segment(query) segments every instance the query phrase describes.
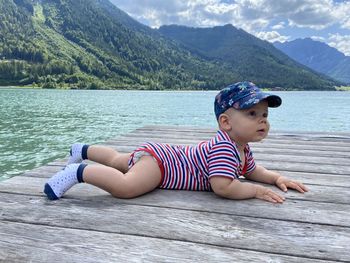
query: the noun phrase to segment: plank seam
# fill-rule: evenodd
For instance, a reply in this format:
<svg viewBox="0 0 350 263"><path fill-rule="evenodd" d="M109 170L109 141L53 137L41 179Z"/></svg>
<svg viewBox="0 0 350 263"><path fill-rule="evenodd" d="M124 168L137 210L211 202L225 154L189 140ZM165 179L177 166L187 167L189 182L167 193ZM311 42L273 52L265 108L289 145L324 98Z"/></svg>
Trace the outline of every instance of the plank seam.
<svg viewBox="0 0 350 263"><path fill-rule="evenodd" d="M325 257L311 257L302 255L298 255L289 253L280 253L268 251L260 249L250 249L245 247L222 245L218 245L211 243L206 243L202 242L194 241L183 240L178 238L168 238L160 236L155 236L134 234L123 232L110 232L102 230L97 230L85 228L63 227L59 225L52 224L52 225L48 224L38 223L34 225L43 226L53 228L70 229L77 230L89 231L93 232L111 234L117 234L126 236L145 237L153 239L172 241L182 242L192 244L197 244L206 246L210 246L218 248L222 248L239 250L257 252L261 253L268 254L283 256L288 256L302 259L304 258L309 259L326 260L334 262L350 262L348 261L340 260L336 260L331 258ZM18 223L31 225L33 224L23 221L19 221L3 220L1 221L12 223Z"/></svg>
<svg viewBox="0 0 350 263"><path fill-rule="evenodd" d="M118 203L124 205L128 205L144 207L151 207L155 208L168 209L182 211L193 211L202 213L215 214L232 216L236 216L250 218L255 218L271 220L290 222L298 223L303 224L308 224L324 226L329 226L346 228L350 228L350 226L338 225L327 223L317 223L313 222L296 220L288 219L282 219L269 217L244 215L235 213L229 213L203 210L199 209L187 208L173 207L165 205L157 205L145 204L135 203L128 201L126 202L122 199L118 199ZM349 205L349 203L340 203L328 202L324 201L320 202L311 200L303 200L292 198L288 198L288 200L302 202L322 203L333 204ZM42 196L38 194L25 194L9 192L4 191L0 191L0 193L15 195L38 197ZM68 200L87 201L91 200L87 198L71 197L66 197L63 199ZM44 196L41 197L45 198ZM15 222L17 221L12 221Z"/></svg>

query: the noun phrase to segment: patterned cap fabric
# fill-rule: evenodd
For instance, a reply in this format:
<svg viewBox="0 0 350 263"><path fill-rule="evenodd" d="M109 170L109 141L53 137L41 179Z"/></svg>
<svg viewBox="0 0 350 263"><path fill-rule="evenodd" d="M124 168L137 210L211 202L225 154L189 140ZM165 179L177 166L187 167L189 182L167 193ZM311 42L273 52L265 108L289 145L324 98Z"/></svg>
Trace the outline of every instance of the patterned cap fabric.
<svg viewBox="0 0 350 263"><path fill-rule="evenodd" d="M223 89L216 95L214 105L215 114L217 119L219 118L220 114L224 113L228 109L232 107L238 110L247 109L257 104L261 101L266 99L269 107L278 107L282 104L282 99L278 96L262 92L254 83L246 81L242 82L238 82L230 85Z"/></svg>

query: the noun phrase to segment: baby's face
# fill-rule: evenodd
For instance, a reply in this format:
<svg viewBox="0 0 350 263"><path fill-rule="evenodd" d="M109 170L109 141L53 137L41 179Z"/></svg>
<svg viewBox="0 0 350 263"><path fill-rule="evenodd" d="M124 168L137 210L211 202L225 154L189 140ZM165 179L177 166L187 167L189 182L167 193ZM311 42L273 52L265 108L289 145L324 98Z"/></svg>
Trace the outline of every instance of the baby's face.
<svg viewBox="0 0 350 263"><path fill-rule="evenodd" d="M228 132L231 138L237 142L243 145L249 142L255 142L260 141L267 137L270 126L268 120L268 105L267 101L261 101L261 102L248 109L240 110L236 110L232 108L227 111L231 128Z"/></svg>

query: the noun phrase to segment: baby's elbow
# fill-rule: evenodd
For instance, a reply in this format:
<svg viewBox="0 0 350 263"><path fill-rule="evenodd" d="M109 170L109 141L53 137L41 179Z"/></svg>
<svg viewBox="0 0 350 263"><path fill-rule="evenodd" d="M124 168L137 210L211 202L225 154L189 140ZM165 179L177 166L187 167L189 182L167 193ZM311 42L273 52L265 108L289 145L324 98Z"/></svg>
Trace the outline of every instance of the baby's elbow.
<svg viewBox="0 0 350 263"><path fill-rule="evenodd" d="M218 196L223 198L232 199L230 192L226 189L219 189L221 190L217 190L215 191L214 189L214 193Z"/></svg>
<svg viewBox="0 0 350 263"><path fill-rule="evenodd" d="M239 180L228 180L225 178L226 179L225 181L221 180L215 180L215 181L211 183L212 189L215 194L221 197L228 198L232 198L232 186L236 183L234 182Z"/></svg>

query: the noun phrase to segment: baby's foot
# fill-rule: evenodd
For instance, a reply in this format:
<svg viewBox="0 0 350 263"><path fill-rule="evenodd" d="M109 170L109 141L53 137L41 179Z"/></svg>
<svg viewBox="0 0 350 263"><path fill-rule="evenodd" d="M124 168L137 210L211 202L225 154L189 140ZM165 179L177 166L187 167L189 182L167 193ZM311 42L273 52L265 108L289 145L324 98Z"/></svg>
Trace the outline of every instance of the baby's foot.
<svg viewBox="0 0 350 263"><path fill-rule="evenodd" d="M76 143L72 145L70 151L70 156L68 160L67 165L75 163L80 163L85 159L87 159L87 151L88 145L85 145L81 143Z"/></svg>
<svg viewBox="0 0 350 263"><path fill-rule="evenodd" d="M78 169L81 170L87 166L84 164L72 164L67 166L62 170L58 172L53 176L49 179L44 188L44 192L50 200L54 200L58 199L68 190L74 185L78 183L78 179L77 172L78 174ZM81 169L79 169L79 166L85 166Z"/></svg>

